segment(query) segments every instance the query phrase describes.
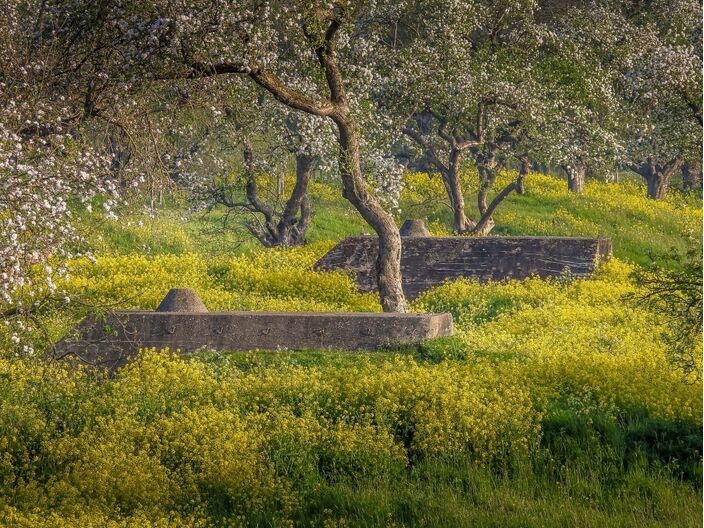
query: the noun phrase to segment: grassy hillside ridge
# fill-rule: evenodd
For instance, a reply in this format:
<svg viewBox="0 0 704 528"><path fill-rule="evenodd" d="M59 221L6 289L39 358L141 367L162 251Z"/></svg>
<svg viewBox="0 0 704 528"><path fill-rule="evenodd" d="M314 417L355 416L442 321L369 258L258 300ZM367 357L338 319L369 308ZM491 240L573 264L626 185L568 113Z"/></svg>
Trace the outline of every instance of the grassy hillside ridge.
<svg viewBox="0 0 704 528"><path fill-rule="evenodd" d="M491 235L582 236L607 236L613 239L615 257L643 265L649 261L649 254L660 255L673 247L683 249L682 233L689 233L696 237L701 232L702 216L700 201L694 197L673 192L663 201L646 200L643 186L635 182L607 183L589 180L583 195L568 193L566 181L550 176L535 173L528 175L525 195L511 195L497 210L495 217L497 226ZM209 213L186 214L182 206L171 203L149 215L133 205L118 223L103 222L99 234L91 239L100 254L180 254L188 252L231 255L259 251L259 245L244 229L245 216L232 217L227 227L223 228L223 209L216 209ZM440 178L419 173L405 174L406 186L401 196L400 211L395 212L399 225L407 218L424 218L434 235L450 234L452 214ZM324 183L313 183L311 189L312 206L315 214L308 238L312 242L341 239L350 235L370 232L369 228L336 188ZM479 185L475 174L469 172L464 174L465 186L472 192ZM476 206L468 192L467 201L468 214L476 218ZM503 173L497 182L497 189L515 176L511 173Z"/></svg>
<svg viewBox="0 0 704 528"><path fill-rule="evenodd" d="M631 276L638 262L647 262L650 248L659 253L684 245L684 232L701 233L701 209L692 199L675 195L662 204L646 200L634 184L590 183L584 196L568 195L564 181L531 174L526 196L512 196L497 213L497 234L613 236L616 256L589 278L562 277L481 284L467 279L448 283L422 295L410 305L414 311L452 312L457 335L369 354L338 351L202 352L186 360L165 351L147 350L113 379L36 359L11 342L7 327L0 333L0 525L26 527L168 527L295 526L308 527L523 526L527 527L700 526L702 522L702 380L674 368L665 337L664 316L630 300L640 289ZM286 250L262 250L235 229L225 238L207 233L221 221L221 212L178 220L185 212L174 203L156 211L154 219L137 212L124 215L121 224L101 224L95 260L72 260L69 277L57 283L73 301L40 309L40 328L29 338L38 350L96 307L153 309L171 287L193 287L211 310L379 311L377 296L359 294L348 274L312 272L311 265L342 237L366 229L333 187L316 183L312 199L317 211L308 246ZM409 173L398 217L426 217L434 234L446 234L449 217L440 179Z"/></svg>

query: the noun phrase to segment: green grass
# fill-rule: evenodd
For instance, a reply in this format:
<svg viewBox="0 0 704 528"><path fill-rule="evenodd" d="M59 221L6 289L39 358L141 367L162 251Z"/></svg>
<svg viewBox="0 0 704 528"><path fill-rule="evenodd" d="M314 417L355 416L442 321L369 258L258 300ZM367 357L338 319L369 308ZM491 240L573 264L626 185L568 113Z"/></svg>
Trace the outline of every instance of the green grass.
<svg viewBox="0 0 704 528"><path fill-rule="evenodd" d="M104 219L100 213L87 214L84 210L81 217L87 243L97 255L116 254L120 255L139 254L150 255L196 253L218 256L225 255L250 254L260 250L262 246L245 228L251 217L245 214L228 213L224 207L217 207L207 211L190 212L182 199L166 198L163 203L153 210L149 209L146 202L134 199L121 209L119 221L114 222ZM346 236L373 232L349 203L341 197L341 191L324 184L317 184L312 187L313 216L307 239L311 243L327 240L340 240ZM100 204L96 202L94 211L100 210Z"/></svg>
<svg viewBox="0 0 704 528"><path fill-rule="evenodd" d="M277 351L251 351L243 352L239 351L227 352L204 351L190 356L195 360L206 364L216 372L234 368L244 372L248 372L262 367L287 365L306 367L323 366L344 367L358 362L362 359L376 365L384 363L395 355L417 355L417 350L414 346L386 351L369 352L365 351L354 352L322 349L294 351L285 350Z"/></svg>
<svg viewBox="0 0 704 528"><path fill-rule="evenodd" d="M322 457L315 458L295 485L304 502L292 519L298 526L347 527L463 527L553 527L574 526L693 527L702 525L702 444L701 423L653 417L645 408L610 411L578 407L560 399L549 402L540 419L541 440L522 457L501 457L500 462L482 463L468 457L411 459L409 464L346 474L328 472ZM612 236L615 257L642 265L673 248L684 248L684 231L692 227L694 236L700 236L701 207L695 198L673 194L665 205L645 200L643 189L632 183L616 185L591 182L584 196L567 195L565 182L545 177L528 178L526 195L511 195L495 214L497 226L492 235ZM100 223L88 240L98 254L182 254L192 252L216 256L257 252L261 247L245 230L246 217L225 218L223 209L186 215L183 202L169 201L149 215L138 202L126 207L120 223L104 222L93 214L87 223ZM263 368L295 366L310 369L323 366L341 370L364 361L378 367L400 355L412 356L422 362L465 361L486 357L497 362L519 360L520 351L512 349L493 354L471 349L460 338L453 337L372 353L333 351L200 353L191 360L204 363L217 374L254 373ZM310 242L334 240L371 230L334 187L316 183L311 196L315 215L308 236ZM424 218L437 233L448 232L452 215L442 196L425 195L421 201L405 199L396 220ZM481 326L512 311L514 299L498 296L481 309L471 323ZM229 523L227 503L213 500L207 515L215 527ZM277 526L278 511L263 511L244 519L249 526ZM468 213L476 218L476 211L468 196Z"/></svg>
<svg viewBox="0 0 704 528"><path fill-rule="evenodd" d="M527 182L525 195L511 194L495 213L496 226L491 236L511 235L566 236L604 236L612 238L615 257L643 265L673 248L684 249L683 231L688 230L696 237L701 231L701 207L697 197L681 195L673 191L665 204L646 200L642 186L632 182L617 184L589 182L583 196L566 193L566 182L547 176L533 175ZM89 242L99 254L180 254L190 252L218 255L229 255L256 252L262 247L246 230L245 225L250 219L243 214L226 216L224 208L216 208L209 212L188 213L183 202L171 199L149 214L142 203L133 202L123 212L119 222L106 222L95 213L87 218L89 225L99 224L99 229L89 234ZM338 240L351 235L372 232L357 212L341 195L335 185L316 183L310 193L314 215L308 234L308 241ZM440 233L449 233L452 220L452 213L443 194L427 194L403 200L396 218L399 225L407 218L423 218ZM474 218L478 216L472 193L467 194L467 213ZM469 190L475 188L475 183L470 181ZM620 195L629 200L618 201Z"/></svg>
<svg viewBox="0 0 704 528"><path fill-rule="evenodd" d="M400 476L368 482L343 482L323 485L319 493L308 503L305 515L300 518L301 525L321 526L328 519L347 518L345 526L376 527L390 526L427 527L590 527L701 526L701 513L696 492L686 484L675 483L665 475L652 475L636 467L624 472L618 482L605 482L602 467L582 463L557 475L536 472L528 461L510 471L499 471L457 461L433 461L422 463Z"/></svg>
<svg viewBox="0 0 704 528"><path fill-rule="evenodd" d="M531 175L526 181L525 195L510 194L494 213L496 224L491 236L571 236L608 237L612 239L614 256L640 265L650 263L651 256L657 260L672 248L684 249L683 231L692 231L695 237L701 233L701 197L672 192L665 202L646 200L644 187L637 182L629 181L618 184L589 181L583 195L567 193L566 182L549 176ZM409 201L402 205L416 216L447 229L452 224L452 213L449 207L436 200L425 206L418 206ZM466 196L468 217L473 218L480 217L472 193ZM476 182L472 182L469 189L476 188ZM435 196L439 199L444 197L440 194Z"/></svg>

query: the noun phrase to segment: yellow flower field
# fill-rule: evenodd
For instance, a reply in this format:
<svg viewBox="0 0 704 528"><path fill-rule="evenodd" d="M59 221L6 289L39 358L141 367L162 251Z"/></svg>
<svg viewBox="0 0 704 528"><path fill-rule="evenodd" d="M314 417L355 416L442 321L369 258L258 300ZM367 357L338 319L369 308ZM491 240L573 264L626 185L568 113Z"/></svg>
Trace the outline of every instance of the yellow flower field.
<svg viewBox="0 0 704 528"><path fill-rule="evenodd" d="M602 264L592 278L563 277L482 284L467 280L450 282L420 296L411 306L415 312L451 312L456 336L370 354L339 351L204 353L185 361L168 351L149 350L111 379L31 357L16 357L7 328L0 329L4 353L0 361L0 525L26 527L331 526L500 525L520 516L527 526L667 525L671 518L694 526L700 521L702 378L675 368L663 334L667 328L663 316L632 300L639 288L631 276L635 265L616 257ZM379 311L377 296L359 294L350 275L311 271L312 264L335 244L326 240L292 250L263 250L247 255L106 255L69 262L69 276L57 284L73 301L44 314L41 328L29 337L37 343L59 337L94 306L153 310L171 287L193 287L210 310ZM600 232L583 216L559 207L550 225L527 224L532 235L549 229L592 236ZM410 174L408 192L431 194L438 181ZM608 204L611 194L595 183L580 200ZM655 213L636 198L618 205L639 218ZM551 181L531 175L542 197L565 192ZM701 215L687 208L677 221L683 226L700 222ZM573 504L568 510L549 508L554 501ZM510 210L496 217L506 224L513 222ZM668 213L676 203L657 204ZM692 351L701 371L701 351Z"/></svg>

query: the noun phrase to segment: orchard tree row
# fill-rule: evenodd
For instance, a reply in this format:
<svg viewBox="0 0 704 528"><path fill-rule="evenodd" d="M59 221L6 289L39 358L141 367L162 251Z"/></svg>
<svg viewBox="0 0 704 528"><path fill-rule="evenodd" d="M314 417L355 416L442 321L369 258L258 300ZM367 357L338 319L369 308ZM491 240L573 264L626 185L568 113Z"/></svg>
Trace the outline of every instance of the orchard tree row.
<svg viewBox="0 0 704 528"><path fill-rule="evenodd" d="M662 200L675 173L684 169L687 183L701 178L702 68L701 4L693 0L657 0L546 2L531 0L10 0L0 15L0 175L0 292L11 305L14 291L29 281L28 267L58 253L70 257L81 245L72 221L71 200L88 203L101 194L107 215L121 195L133 186L156 200L166 186L184 186L204 208L219 204L252 214L251 233L267 246L301 244L311 218L306 188L314 171L340 180L343 194L379 236L378 278L381 303L385 311L406 311L400 276L400 234L390 211L398 197L404 165L440 175L453 209L455 233L488 234L494 225L492 214L510 192L523 193L524 179L535 163L557 165L566 171L570 190L581 192L587 172L603 173L618 165L644 177L649 197ZM258 186L258 175L280 173L293 162L297 170L293 191L272 205ZM467 217L460 167L472 163L481 177L476 199L479 218ZM503 189L494 189L498 173L508 166L519 168L517 179ZM53 292L50 268L46 284L35 284L37 290Z"/></svg>

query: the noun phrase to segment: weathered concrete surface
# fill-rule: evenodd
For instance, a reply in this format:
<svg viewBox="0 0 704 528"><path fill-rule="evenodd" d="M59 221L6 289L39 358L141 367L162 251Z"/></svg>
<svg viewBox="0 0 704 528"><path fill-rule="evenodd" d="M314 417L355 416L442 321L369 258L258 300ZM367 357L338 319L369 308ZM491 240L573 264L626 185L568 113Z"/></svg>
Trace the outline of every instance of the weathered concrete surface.
<svg viewBox="0 0 704 528"><path fill-rule="evenodd" d="M399 231L402 237L427 237L431 236L423 220L417 219L407 219L402 226Z"/></svg>
<svg viewBox="0 0 704 528"><path fill-rule="evenodd" d="M158 312L196 312L201 313L209 311L193 289L185 288L174 288L169 291L156 310Z"/></svg>
<svg viewBox="0 0 704 528"><path fill-rule="evenodd" d="M510 278L522 279L534 274L543 277L561 275L567 268L573 275L582 276L590 274L598 261L608 258L611 253L611 240L607 238L533 237L403 237L401 263L404 293L410 299L431 288L442 284L445 280L466 277L483 281ZM377 290L375 263L378 251L378 238L366 235L346 238L325 255L315 264L314 269L327 271L341 269L353 271L360 291L368 292Z"/></svg>
<svg viewBox="0 0 704 528"><path fill-rule="evenodd" d="M136 354L139 348L166 347L186 354L203 348L222 351L261 349L265 350L288 349L335 348L345 350L374 350L386 345L418 342L425 339L452 335L452 319L450 314L337 313L287 312L219 312L197 313L134 311L116 311L105 316L104 321L88 318L81 322L70 335L56 346L55 356L79 361L113 370L119 367Z"/></svg>

